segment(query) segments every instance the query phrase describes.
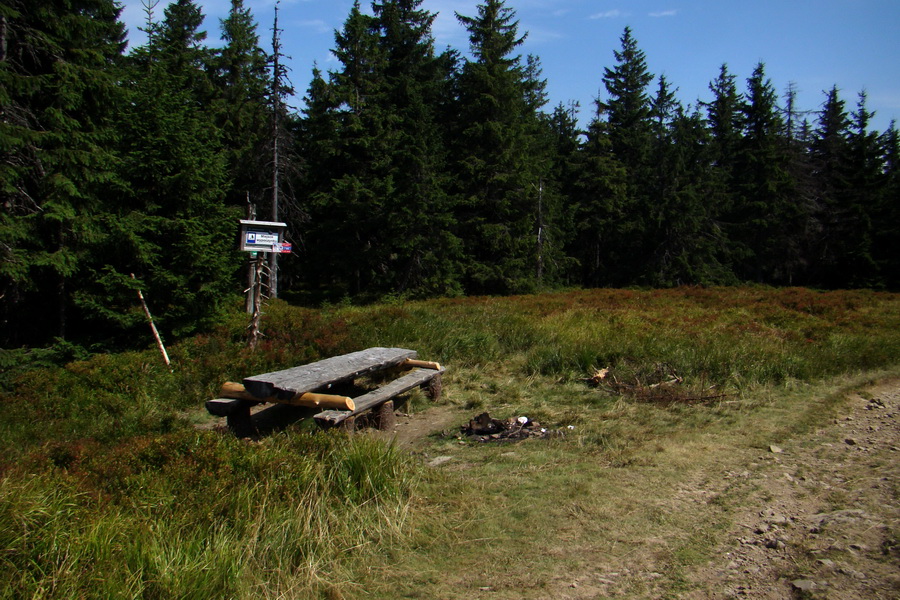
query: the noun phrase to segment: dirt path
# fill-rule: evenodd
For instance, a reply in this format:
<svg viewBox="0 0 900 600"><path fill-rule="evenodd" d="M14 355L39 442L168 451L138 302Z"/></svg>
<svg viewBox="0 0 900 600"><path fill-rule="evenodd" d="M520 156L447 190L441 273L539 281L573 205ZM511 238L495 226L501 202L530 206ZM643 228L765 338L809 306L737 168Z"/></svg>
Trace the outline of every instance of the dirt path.
<svg viewBox="0 0 900 600"><path fill-rule="evenodd" d="M727 474L756 488L748 500L749 509L739 512L715 561L692 574L690 583L702 591L683 595L687 600L749 598L769 600L797 598L855 600L900 599L900 449L900 381L877 386L851 399L850 411L814 433L771 448L769 454L746 470Z"/></svg>
<svg viewBox="0 0 900 600"><path fill-rule="evenodd" d="M685 600L721 600L746 597L761 600L803 599L858 600L900 599L900 401L900 380L879 385L852 398L841 415L812 433L782 441L765 451L745 451L713 461L726 471L698 473L694 481L682 481L672 499L671 510L690 510L701 521L706 511L721 513L717 502L728 503L730 530L714 532L719 544L710 563L682 571L680 584L668 578L666 561L656 563L652 551L623 564L609 563L610 556L595 556L584 571L561 573L548 582L542 597L573 600L594 600L604 598L681 598ZM440 405L415 415L401 415L393 435L402 446L416 448L430 432L458 428L463 419L459 410ZM481 587L474 597L500 597L499 593ZM647 540L631 539L626 541L640 548ZM636 581L646 591L636 594Z"/></svg>

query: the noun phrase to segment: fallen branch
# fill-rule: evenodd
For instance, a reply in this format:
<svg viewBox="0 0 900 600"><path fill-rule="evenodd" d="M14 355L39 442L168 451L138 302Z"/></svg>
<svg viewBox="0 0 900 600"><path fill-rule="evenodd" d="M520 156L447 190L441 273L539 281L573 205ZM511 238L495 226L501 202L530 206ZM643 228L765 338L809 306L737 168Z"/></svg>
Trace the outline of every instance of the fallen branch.
<svg viewBox="0 0 900 600"><path fill-rule="evenodd" d="M638 401L664 404L685 403L704 403L727 397L731 394L723 393L709 394L716 386L701 391L697 390L697 386L683 386L686 381L671 368L663 364L657 364L655 373L648 375L650 380L661 379L653 383L644 383L635 375L632 383L621 381L617 378L610 368L596 370L591 377L581 380L596 387L602 386L618 395L626 395Z"/></svg>

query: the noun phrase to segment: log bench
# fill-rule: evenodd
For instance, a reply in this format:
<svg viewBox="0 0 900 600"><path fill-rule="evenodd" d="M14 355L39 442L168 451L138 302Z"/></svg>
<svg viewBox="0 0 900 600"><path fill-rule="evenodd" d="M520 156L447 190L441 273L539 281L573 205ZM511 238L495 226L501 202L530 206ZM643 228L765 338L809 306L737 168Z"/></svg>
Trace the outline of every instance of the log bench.
<svg viewBox="0 0 900 600"><path fill-rule="evenodd" d="M398 348L371 348L361 351L330 358L294 368L244 378L242 384L226 384L220 394L228 396L206 401L206 408L210 414L226 417L229 428L238 435L246 435L253 431L250 413L253 406L263 403L276 403L325 409L314 415L315 421L322 427L341 426L352 430L357 416L368 411L377 411L377 423L381 429L393 427L393 399L417 387L425 388L429 396L436 401L441 391L441 376L445 369L436 364L417 360L417 351ZM356 378L365 375L391 375L397 373L406 373L357 398L352 398L330 394L338 386L352 383Z"/></svg>

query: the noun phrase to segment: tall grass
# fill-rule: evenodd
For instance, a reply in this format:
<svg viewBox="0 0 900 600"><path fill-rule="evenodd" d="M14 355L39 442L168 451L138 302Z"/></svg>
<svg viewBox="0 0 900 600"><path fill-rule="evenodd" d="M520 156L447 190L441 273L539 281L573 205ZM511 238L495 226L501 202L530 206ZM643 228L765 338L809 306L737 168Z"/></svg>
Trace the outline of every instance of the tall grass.
<svg viewBox="0 0 900 600"><path fill-rule="evenodd" d="M344 580L342 562L391 542L403 533L405 512L415 482L407 458L393 447L364 436L284 434L257 445L212 433L185 432L166 436L135 439L110 447L80 445L70 448L63 467L58 466L60 452L35 453L0 478L0 581L4 581L2 598L46 596L56 598L112 597L139 598L308 597L328 582Z"/></svg>
<svg viewBox="0 0 900 600"><path fill-rule="evenodd" d="M518 369L526 375L581 377L592 369L614 366L666 363L682 374L738 385L779 383L793 379L812 380L826 376L894 364L900 355L900 304L896 295L864 291L818 292L796 289L741 288L687 289L673 290L599 290L505 298L472 298L348 310L338 314L354 324L354 333L362 345L369 343L406 345L440 361L462 367L495 364Z"/></svg>

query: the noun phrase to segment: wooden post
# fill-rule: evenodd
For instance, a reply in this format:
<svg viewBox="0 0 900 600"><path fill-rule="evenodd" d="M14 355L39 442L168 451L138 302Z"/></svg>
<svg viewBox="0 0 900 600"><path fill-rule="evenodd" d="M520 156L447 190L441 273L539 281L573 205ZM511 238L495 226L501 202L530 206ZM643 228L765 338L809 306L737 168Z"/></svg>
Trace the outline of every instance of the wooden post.
<svg viewBox="0 0 900 600"><path fill-rule="evenodd" d="M436 374L428 383L427 394L431 399L433 401L439 401L442 391L442 378L441 374Z"/></svg>
<svg viewBox="0 0 900 600"><path fill-rule="evenodd" d="M236 409L226 416L226 421L229 429L238 437L246 437L255 433L252 421L250 404L246 404Z"/></svg>
<svg viewBox="0 0 900 600"><path fill-rule="evenodd" d="M248 264L247 285L247 289L245 301L245 309L247 314L254 314L255 299L254 295L257 279L255 262L251 256ZM255 220L256 216L256 208L255 204L251 203L249 192L247 192L247 220Z"/></svg>
<svg viewBox="0 0 900 600"><path fill-rule="evenodd" d="M259 326L260 320L262 296L261 287L262 289L262 272L264 260L262 253L258 253L255 260L255 286L252 291L253 297L253 311L251 321L249 327L248 344L251 349L256 349L261 335Z"/></svg>
<svg viewBox="0 0 900 600"><path fill-rule="evenodd" d="M384 403L378 408L377 423L377 429L385 431L392 430L396 423L396 419L394 411L394 402L391 400Z"/></svg>

